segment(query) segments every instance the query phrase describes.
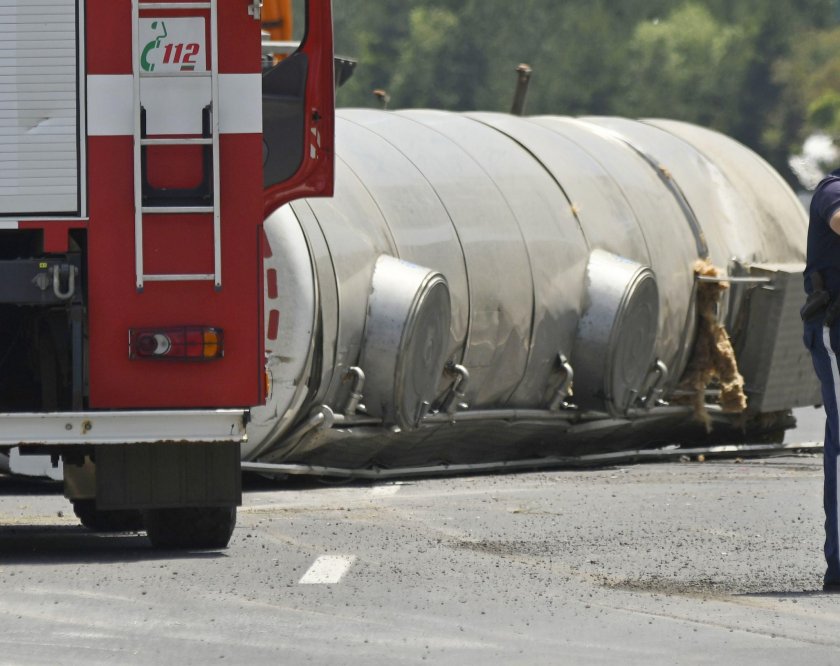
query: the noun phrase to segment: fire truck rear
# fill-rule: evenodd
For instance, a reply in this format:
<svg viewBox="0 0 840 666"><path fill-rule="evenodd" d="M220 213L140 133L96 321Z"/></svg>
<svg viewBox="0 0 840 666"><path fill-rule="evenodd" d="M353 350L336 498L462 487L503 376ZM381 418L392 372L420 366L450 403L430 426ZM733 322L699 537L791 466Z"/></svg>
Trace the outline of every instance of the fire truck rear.
<svg viewBox="0 0 840 666"><path fill-rule="evenodd" d="M0 441L0 453L16 446L21 454L48 454L64 462L65 490L83 524L98 529L145 528L154 545L166 547L224 547L231 536L240 499L240 452L250 405L263 404L266 388L262 343L261 262L266 246L261 226L266 213L296 197L332 194L333 61L329 0L309 0L306 38L297 53L272 70L274 117L271 132L263 133L263 85L259 2L247 0L150 2L137 0L11 0L0 7L4 47L0 51Z"/></svg>

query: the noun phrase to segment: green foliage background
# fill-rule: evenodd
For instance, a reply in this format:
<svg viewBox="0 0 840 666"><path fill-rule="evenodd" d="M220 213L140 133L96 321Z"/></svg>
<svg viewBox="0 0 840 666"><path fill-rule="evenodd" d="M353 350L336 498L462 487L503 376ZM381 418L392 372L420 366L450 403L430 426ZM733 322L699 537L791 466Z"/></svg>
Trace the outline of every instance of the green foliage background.
<svg viewBox="0 0 840 666"><path fill-rule="evenodd" d="M840 136L840 0L333 0L337 53L360 61L354 76L338 93L339 106L379 106L371 91L384 88L390 95L390 108L422 107L455 110L509 110L515 83L514 67L523 61L534 68L526 110L527 114L610 115L677 118L719 130L754 148L792 181L786 160L808 134L818 129Z"/></svg>

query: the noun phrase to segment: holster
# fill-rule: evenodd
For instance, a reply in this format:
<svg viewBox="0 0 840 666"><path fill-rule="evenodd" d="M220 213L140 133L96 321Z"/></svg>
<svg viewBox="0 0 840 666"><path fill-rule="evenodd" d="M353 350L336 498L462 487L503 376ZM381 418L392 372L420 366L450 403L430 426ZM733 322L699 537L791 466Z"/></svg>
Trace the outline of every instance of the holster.
<svg viewBox="0 0 840 666"><path fill-rule="evenodd" d="M831 327L840 316L840 298L836 298L830 302L825 311L824 320L824 325Z"/></svg>
<svg viewBox="0 0 840 666"><path fill-rule="evenodd" d="M807 322L812 320L821 315L828 310L828 306L831 299L827 291L815 291L808 295L805 303L800 310L800 315L803 322Z"/></svg>
<svg viewBox="0 0 840 666"><path fill-rule="evenodd" d="M830 293L824 289L824 281L821 274L817 271L811 274L812 291L808 295L805 303L800 310L800 315L803 322L808 322L813 320L820 316L824 317L824 325L831 326L840 316L840 298L832 299Z"/></svg>

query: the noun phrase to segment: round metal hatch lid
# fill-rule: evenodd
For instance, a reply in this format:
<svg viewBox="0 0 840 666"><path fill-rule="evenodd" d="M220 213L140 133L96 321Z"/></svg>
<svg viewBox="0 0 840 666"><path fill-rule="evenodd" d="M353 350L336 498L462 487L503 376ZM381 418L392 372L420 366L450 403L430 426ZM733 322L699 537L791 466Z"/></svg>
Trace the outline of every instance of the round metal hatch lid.
<svg viewBox="0 0 840 666"><path fill-rule="evenodd" d="M366 375L364 402L369 413L383 419L386 425L395 425L406 430L415 429L432 403L443 368L449 335L451 308L448 284L440 273L384 255L377 262L372 280L360 364Z"/></svg>
<svg viewBox="0 0 840 666"><path fill-rule="evenodd" d="M656 279L650 268L604 251L597 250L592 253L587 269L586 296L583 313L579 321L576 343L572 361L575 372L574 397L582 408L604 410L615 416L623 416L636 400L643 389L651 367L658 328L659 297Z"/></svg>

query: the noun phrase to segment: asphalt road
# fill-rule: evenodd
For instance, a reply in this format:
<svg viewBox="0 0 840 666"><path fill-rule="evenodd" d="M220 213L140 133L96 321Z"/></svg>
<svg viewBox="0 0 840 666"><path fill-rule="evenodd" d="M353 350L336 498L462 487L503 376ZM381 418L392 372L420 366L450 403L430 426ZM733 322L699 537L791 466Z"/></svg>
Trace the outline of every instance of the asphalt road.
<svg viewBox="0 0 840 666"><path fill-rule="evenodd" d="M55 485L0 477L0 663L47 664L273 663L358 664L430 663L441 664L837 664L840 660L840 595L822 594L821 458L808 455L777 458L657 464L342 486L295 482L278 487L251 481L229 550L185 553L155 552L141 534L96 535L79 528ZM821 432L819 412L808 413L797 435Z"/></svg>

